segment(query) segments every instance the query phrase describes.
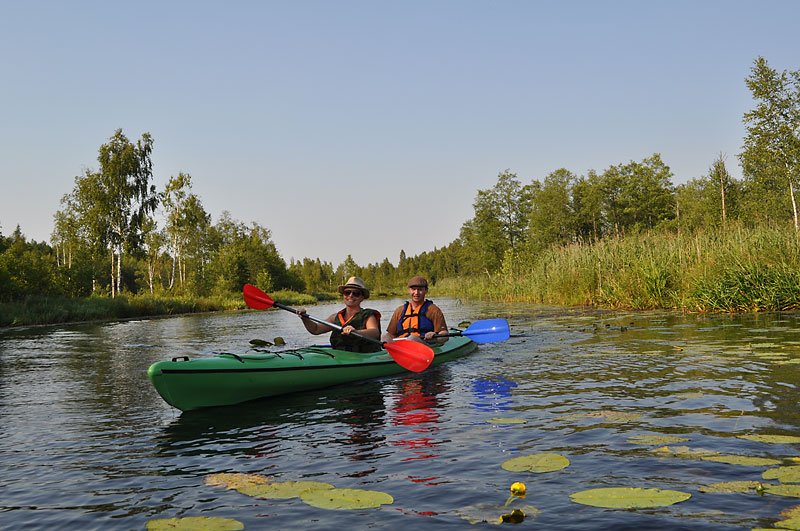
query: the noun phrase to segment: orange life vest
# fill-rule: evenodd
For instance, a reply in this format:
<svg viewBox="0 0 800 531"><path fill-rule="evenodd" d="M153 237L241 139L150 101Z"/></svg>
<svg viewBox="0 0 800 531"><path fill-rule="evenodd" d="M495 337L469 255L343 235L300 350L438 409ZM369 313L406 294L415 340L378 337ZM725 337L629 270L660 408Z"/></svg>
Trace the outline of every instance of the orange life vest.
<svg viewBox="0 0 800 531"><path fill-rule="evenodd" d="M432 321L425 315L428 308L433 302L429 300L426 300L416 313L413 310L410 302L405 303L402 314L397 324L397 337L406 337L413 334L414 335L420 336L429 331L434 331L434 326Z"/></svg>

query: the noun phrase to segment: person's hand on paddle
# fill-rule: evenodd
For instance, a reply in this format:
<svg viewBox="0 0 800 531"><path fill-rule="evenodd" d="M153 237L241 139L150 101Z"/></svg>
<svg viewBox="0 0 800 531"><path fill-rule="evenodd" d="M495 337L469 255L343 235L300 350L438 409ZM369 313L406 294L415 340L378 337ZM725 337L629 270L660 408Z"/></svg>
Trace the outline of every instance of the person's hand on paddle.
<svg viewBox="0 0 800 531"><path fill-rule="evenodd" d="M319 334L331 331L333 328L329 326L327 321L316 320L307 314L305 308L301 307L297 309L293 309L291 310L300 317L305 328L312 334Z"/></svg>
<svg viewBox="0 0 800 531"><path fill-rule="evenodd" d="M349 325L347 325L343 327L342 326L341 333L347 335L356 330L353 326Z"/></svg>

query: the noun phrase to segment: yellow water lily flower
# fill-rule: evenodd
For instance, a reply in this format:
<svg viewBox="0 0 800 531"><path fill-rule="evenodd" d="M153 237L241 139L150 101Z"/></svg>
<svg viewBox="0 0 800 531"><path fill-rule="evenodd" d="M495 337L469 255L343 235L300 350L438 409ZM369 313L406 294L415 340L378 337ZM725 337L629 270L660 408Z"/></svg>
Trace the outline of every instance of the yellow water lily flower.
<svg viewBox="0 0 800 531"><path fill-rule="evenodd" d="M512 495L520 497L524 497L526 492L526 487L524 483L516 482L511 485L510 490Z"/></svg>

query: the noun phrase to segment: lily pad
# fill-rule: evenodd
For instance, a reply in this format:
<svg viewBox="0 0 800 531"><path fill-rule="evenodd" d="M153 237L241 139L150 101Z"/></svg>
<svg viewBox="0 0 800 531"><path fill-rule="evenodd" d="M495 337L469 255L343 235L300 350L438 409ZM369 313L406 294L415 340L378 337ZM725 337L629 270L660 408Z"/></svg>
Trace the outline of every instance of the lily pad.
<svg viewBox="0 0 800 531"><path fill-rule="evenodd" d="M702 458L717 455L720 453L711 450L700 448L693 448L686 446L664 446L652 450L654 453L684 458Z"/></svg>
<svg viewBox="0 0 800 531"><path fill-rule="evenodd" d="M596 507L611 508L634 508L667 506L690 499L691 494L680 491L642 488L598 488L581 491L569 496L573 502Z"/></svg>
<svg viewBox="0 0 800 531"><path fill-rule="evenodd" d="M581 418L602 420L604 422L629 422L637 420L643 415L639 413L618 412L612 411L600 411L598 412L579 414L574 414L558 417L557 420L562 420L579 419Z"/></svg>
<svg viewBox="0 0 800 531"><path fill-rule="evenodd" d="M688 440L690 439L681 437L664 435L644 435L640 436L633 436L625 442L632 444L651 445L665 445L680 442L690 441Z"/></svg>
<svg viewBox="0 0 800 531"><path fill-rule="evenodd" d="M216 474L211 474L205 477L203 481L206 485L215 486L221 486L227 489L239 489L243 487L247 487L266 484L271 480L267 477L255 474L235 473L220 473Z"/></svg>
<svg viewBox="0 0 800 531"><path fill-rule="evenodd" d="M334 489L333 485L326 483L311 481L287 481L283 482L273 482L268 484L247 486L237 489L240 493L258 498L273 499L285 499L299 497L304 493L308 491Z"/></svg>
<svg viewBox="0 0 800 531"><path fill-rule="evenodd" d="M766 470L761 476L765 479L776 479L782 483L800 483L800 466L796 465L791 466L783 466Z"/></svg>
<svg viewBox="0 0 800 531"><path fill-rule="evenodd" d="M384 504L391 504L395 501L392 496L384 492L358 489L317 489L305 491L301 493L300 497L303 502L309 505L320 508L337 510L348 509L362 509L379 507Z"/></svg>
<svg viewBox="0 0 800 531"><path fill-rule="evenodd" d="M783 461L769 458L743 456L729 455L714 455L712 456L702 456L701 459L708 461L747 466L770 466L779 464Z"/></svg>
<svg viewBox="0 0 800 531"><path fill-rule="evenodd" d="M780 485L764 485L765 492L771 494L789 497L796 497L800 498L800 484L782 484Z"/></svg>
<svg viewBox="0 0 800 531"><path fill-rule="evenodd" d="M248 342L252 345L256 347L268 347L273 345L274 344L268 341L259 339L252 339Z"/></svg>
<svg viewBox="0 0 800 531"><path fill-rule="evenodd" d="M539 453L529 455L516 457L508 460L502 463L502 468L506 470L514 472L529 471L535 473L542 473L560 470L569 466L570 462L566 457L556 453Z"/></svg>
<svg viewBox="0 0 800 531"><path fill-rule="evenodd" d="M722 482L716 483L706 486L702 486L697 489L701 492L714 493L749 493L757 488L761 483L757 481L735 481L731 482Z"/></svg>
<svg viewBox="0 0 800 531"><path fill-rule="evenodd" d="M800 530L800 506L796 506L785 510L779 514L786 519L775 522L775 527L779 527L785 529Z"/></svg>
<svg viewBox="0 0 800 531"><path fill-rule="evenodd" d="M509 523L518 524L523 522L526 516L526 514L520 509L513 509L510 513L501 515L500 520L503 523Z"/></svg>
<svg viewBox="0 0 800 531"><path fill-rule="evenodd" d="M761 359L772 360L777 360L779 361L787 359L787 355L783 354L775 353L777 354L758 353L753 355Z"/></svg>
<svg viewBox="0 0 800 531"><path fill-rule="evenodd" d="M273 339L274 344L277 345L281 346L286 344L284 338L283 338L279 336Z"/></svg>
<svg viewBox="0 0 800 531"><path fill-rule="evenodd" d="M738 438L759 442L782 444L800 443L800 437L787 435L739 435Z"/></svg>
<svg viewBox="0 0 800 531"><path fill-rule="evenodd" d="M234 531L244 529L244 525L240 522L234 519L215 517L185 517L181 518L157 519L148 521L145 528L150 531L175 530L193 531L196 530L221 531Z"/></svg>
<svg viewBox="0 0 800 531"><path fill-rule="evenodd" d="M674 394L674 398L686 399L691 398L696 398L704 396L704 393L700 392L685 392L687 393L683 393L675 395Z"/></svg>
<svg viewBox="0 0 800 531"><path fill-rule="evenodd" d="M502 418L496 417L491 419L487 420L488 423L497 424L523 424L528 422L522 419L510 418Z"/></svg>
<svg viewBox="0 0 800 531"><path fill-rule="evenodd" d="M520 516L517 511L521 512L523 518L537 515L541 512L533 506L527 505L520 505L509 512L506 506L487 503L461 508L456 511L462 518L472 524L484 523L499 524L504 522L503 517L505 516L511 524L512 518L516 519ZM516 516L511 517L512 513Z"/></svg>

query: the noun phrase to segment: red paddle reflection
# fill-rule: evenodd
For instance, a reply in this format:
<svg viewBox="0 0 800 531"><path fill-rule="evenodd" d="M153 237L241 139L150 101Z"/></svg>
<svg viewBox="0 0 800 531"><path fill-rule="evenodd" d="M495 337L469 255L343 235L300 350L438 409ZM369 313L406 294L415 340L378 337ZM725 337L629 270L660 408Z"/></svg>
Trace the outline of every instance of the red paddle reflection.
<svg viewBox="0 0 800 531"><path fill-rule="evenodd" d="M438 425L439 415L437 411L438 405L436 396L425 391L423 383L417 380L408 380L400 382L400 394L392 410L394 414L392 420L394 426L410 427L410 431L400 433L401 438L394 440L392 444L406 449L414 454L402 460L406 461L434 458L440 456L434 449L443 442L435 437L439 430ZM409 476L410 481L431 485L435 485L439 477L421 477Z"/></svg>

